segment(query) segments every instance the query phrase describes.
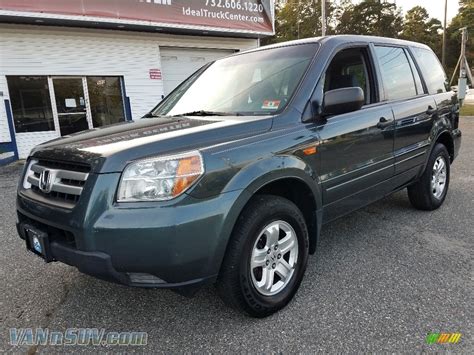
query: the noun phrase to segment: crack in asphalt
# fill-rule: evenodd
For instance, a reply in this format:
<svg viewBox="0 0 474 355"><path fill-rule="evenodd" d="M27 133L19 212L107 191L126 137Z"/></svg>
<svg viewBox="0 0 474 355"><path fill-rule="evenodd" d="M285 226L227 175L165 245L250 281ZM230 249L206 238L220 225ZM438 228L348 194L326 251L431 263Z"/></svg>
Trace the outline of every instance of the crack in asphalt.
<svg viewBox="0 0 474 355"><path fill-rule="evenodd" d="M70 289L68 285L63 281L61 281L62 287L62 293L61 297L57 303L52 308L47 310L44 314L44 321L40 322L40 328L48 328L50 324L53 317L59 309L66 301L70 293ZM27 353L29 355L36 354L40 346L41 345L33 345L28 348Z"/></svg>

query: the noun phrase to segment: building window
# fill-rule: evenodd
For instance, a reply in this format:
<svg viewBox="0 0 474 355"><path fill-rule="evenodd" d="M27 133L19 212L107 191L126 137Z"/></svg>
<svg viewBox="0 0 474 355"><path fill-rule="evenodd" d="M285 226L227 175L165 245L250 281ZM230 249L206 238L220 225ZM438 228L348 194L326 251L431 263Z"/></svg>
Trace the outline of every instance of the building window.
<svg viewBox="0 0 474 355"><path fill-rule="evenodd" d="M94 127L98 127L108 125L125 121L124 107L122 94L121 81L121 77L96 76L87 77L87 82L93 125Z"/></svg>
<svg viewBox="0 0 474 355"><path fill-rule="evenodd" d="M7 76L7 80L9 91L16 133L28 132L51 131L55 131L47 76Z"/></svg>

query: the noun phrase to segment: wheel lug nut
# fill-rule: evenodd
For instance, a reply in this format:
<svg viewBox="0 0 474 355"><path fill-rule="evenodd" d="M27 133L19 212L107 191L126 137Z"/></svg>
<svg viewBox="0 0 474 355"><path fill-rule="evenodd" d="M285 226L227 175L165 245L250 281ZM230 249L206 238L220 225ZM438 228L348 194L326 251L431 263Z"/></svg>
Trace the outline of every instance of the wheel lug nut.
<svg viewBox="0 0 474 355"><path fill-rule="evenodd" d="M278 249L278 245L275 245L274 248L274 250L277 250Z"/></svg>
<svg viewBox="0 0 474 355"><path fill-rule="evenodd" d="M268 259L266 262L267 267L268 266L270 262L269 261Z"/></svg>
<svg viewBox="0 0 474 355"><path fill-rule="evenodd" d="M281 254L278 254L277 257L279 259L281 259Z"/></svg>
<svg viewBox="0 0 474 355"><path fill-rule="evenodd" d="M271 252L271 250L269 248L267 251L267 254L270 254Z"/></svg>
<svg viewBox="0 0 474 355"><path fill-rule="evenodd" d="M272 266L273 269L277 268L276 267L276 263L273 263Z"/></svg>

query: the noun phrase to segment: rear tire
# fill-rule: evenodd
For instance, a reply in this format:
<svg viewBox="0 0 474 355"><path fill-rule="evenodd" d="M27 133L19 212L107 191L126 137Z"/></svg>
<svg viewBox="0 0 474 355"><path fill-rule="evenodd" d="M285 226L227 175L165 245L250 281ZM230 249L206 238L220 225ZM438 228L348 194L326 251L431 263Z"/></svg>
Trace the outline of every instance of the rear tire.
<svg viewBox="0 0 474 355"><path fill-rule="evenodd" d="M238 310L259 318L268 316L286 306L297 292L305 271L308 259L309 243L308 233L304 218L301 212L295 204L284 198L271 195L256 195L246 207L237 221L230 241L226 253L216 286L219 294L225 303Z"/></svg>
<svg viewBox="0 0 474 355"><path fill-rule="evenodd" d="M434 210L440 207L443 203L448 192L450 177L450 158L446 148L443 144L437 143L431 154L424 172L420 179L414 184L408 187L408 196L411 203L415 208L422 210Z"/></svg>

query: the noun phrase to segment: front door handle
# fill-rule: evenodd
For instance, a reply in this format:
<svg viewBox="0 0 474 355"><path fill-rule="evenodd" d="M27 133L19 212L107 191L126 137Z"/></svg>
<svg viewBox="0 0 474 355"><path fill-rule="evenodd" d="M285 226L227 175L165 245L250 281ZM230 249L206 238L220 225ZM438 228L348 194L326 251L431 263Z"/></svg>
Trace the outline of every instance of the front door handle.
<svg viewBox="0 0 474 355"><path fill-rule="evenodd" d="M381 117L379 121L376 126L376 127L380 129L384 129L392 125L393 124L393 120L387 120L385 117Z"/></svg>
<svg viewBox="0 0 474 355"><path fill-rule="evenodd" d="M429 107L428 105L428 108L426 112L426 114L431 115L435 114L436 113L436 109L434 108L430 105Z"/></svg>

